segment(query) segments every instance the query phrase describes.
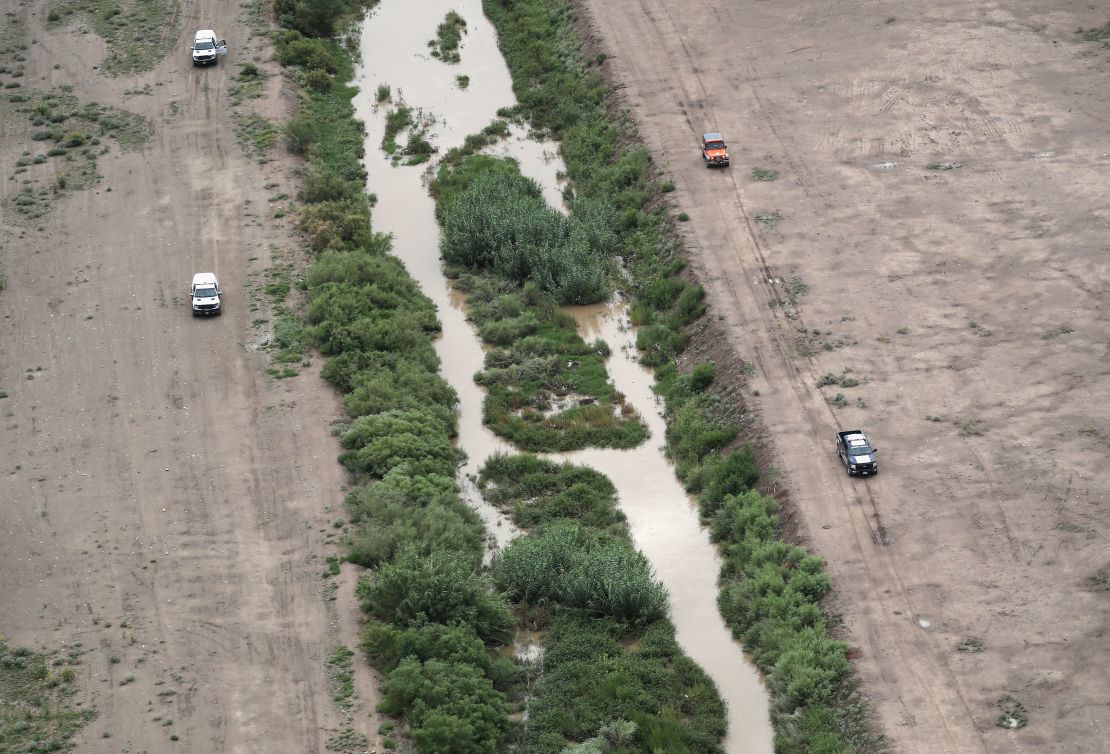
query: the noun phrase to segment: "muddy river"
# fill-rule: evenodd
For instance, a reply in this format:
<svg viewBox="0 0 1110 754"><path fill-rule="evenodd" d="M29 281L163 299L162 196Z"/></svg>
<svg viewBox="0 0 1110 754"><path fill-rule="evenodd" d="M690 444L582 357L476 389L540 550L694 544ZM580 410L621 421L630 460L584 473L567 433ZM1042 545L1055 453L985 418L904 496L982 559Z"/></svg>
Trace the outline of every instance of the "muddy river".
<svg viewBox="0 0 1110 754"><path fill-rule="evenodd" d="M499 108L514 104L509 73L497 48L494 29L482 14L480 0L426 0L422 3L383 0L363 24L356 110L366 125L366 163L369 189L379 197L373 217L376 230L394 235L394 252L437 306L444 332L437 345L444 375L459 394L459 443L469 458L463 470L466 496L485 519L493 547L505 546L517 532L508 519L482 501L470 479L493 452L515 450L482 425L483 391L472 379L483 366L484 349L465 316L465 299L451 289L441 270L434 205L426 186L428 165L397 166L381 148L389 102L378 107L373 101L378 85L389 84L394 102L401 100L433 121L429 138L441 154L491 123ZM638 448L627 450L593 449L552 457L590 466L607 475L615 485L634 540L668 590L678 643L713 679L728 706L727 752L753 754L773 751L766 690L759 675L730 634L716 607L719 557L663 451L664 424L652 386L652 375L635 360L635 332L628 326L625 303L616 298L607 305L569 308L587 342L602 337L613 349L607 365L614 384L648 423L652 437ZM557 146L516 133L490 153L512 155L520 164L522 172L537 181L554 207L561 203ZM458 12L467 23L459 64L449 65L431 56L428 44L449 9ZM460 88L457 76L469 76L468 87Z"/></svg>

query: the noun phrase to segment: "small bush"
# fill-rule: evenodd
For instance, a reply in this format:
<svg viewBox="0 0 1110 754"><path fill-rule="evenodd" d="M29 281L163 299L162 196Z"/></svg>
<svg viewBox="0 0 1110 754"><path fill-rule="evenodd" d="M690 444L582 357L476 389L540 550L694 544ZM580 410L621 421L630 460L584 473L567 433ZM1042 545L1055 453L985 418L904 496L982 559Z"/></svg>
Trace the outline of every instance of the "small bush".
<svg viewBox="0 0 1110 754"><path fill-rule="evenodd" d="M469 627L486 644L504 644L511 640L515 623L504 599L494 593L488 579L476 571L478 563L472 558L453 552L436 551L425 556L409 548L391 562L380 565L374 577L360 582L359 596L366 611L380 620L400 628L416 628L437 624Z"/></svg>
<svg viewBox="0 0 1110 754"><path fill-rule="evenodd" d="M304 83L305 87L312 91L320 93L325 93L331 90L333 83L333 75L324 70L315 69L308 72L304 78Z"/></svg>

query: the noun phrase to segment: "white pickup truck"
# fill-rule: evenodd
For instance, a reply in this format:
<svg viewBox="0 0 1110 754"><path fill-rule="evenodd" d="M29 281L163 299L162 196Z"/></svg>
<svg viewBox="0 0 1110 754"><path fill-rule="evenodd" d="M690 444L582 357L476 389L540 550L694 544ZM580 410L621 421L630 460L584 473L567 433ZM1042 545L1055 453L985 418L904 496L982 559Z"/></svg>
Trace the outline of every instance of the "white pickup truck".
<svg viewBox="0 0 1110 754"><path fill-rule="evenodd" d="M193 316L216 315L221 315L221 294L216 276L212 273L196 273L193 278L191 288L191 302Z"/></svg>
<svg viewBox="0 0 1110 754"><path fill-rule="evenodd" d="M219 56L228 54L226 41L219 39L213 30L200 30L196 32L192 48L192 58L194 66L212 64L216 64Z"/></svg>

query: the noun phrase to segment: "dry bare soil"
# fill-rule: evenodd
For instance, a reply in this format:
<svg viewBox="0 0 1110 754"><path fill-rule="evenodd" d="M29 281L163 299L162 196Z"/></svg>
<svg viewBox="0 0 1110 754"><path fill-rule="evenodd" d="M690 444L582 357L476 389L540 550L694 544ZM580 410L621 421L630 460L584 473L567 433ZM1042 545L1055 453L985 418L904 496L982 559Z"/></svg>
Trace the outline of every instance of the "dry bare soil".
<svg viewBox="0 0 1110 754"><path fill-rule="evenodd" d="M5 205L0 264L7 286L0 294L0 387L2 502L0 506L0 631L10 643L59 649L80 643L86 699L100 711L78 740L81 752L320 752L346 718L334 704L325 662L349 618L324 596L323 562L344 478L328 421L343 411L309 366L297 377L277 381L266 374L267 300L259 289L271 264L293 260L295 244L270 199L295 189L283 160L264 163L237 142L237 118L252 112L275 123L284 117L280 75L245 5L206 0L178 5L163 42L170 54L150 73L113 77L103 74L105 43L85 21L47 30L47 3L10 4L4 29L24 46L22 86L4 89L0 97L70 86L72 96L144 115L154 127L151 140L131 152L104 138L111 151L98 157L99 182L85 191L61 190L41 217L28 221L7 202L26 178L48 185L63 162L33 163L27 172L13 172L23 151L44 153L8 104L0 154ZM216 271L224 290L225 314L212 320L191 318L187 286L195 271ZM232 51L217 67L193 69L188 48L198 26L225 33ZM270 73L262 98L231 108L233 78L250 59Z"/></svg>
<svg viewBox="0 0 1110 754"><path fill-rule="evenodd" d="M1110 48L1080 40L1074 31L1107 23L1106 9L1083 3L898 3L720 2L716 0L584 0L590 22L609 58L606 65L676 190L697 274L708 289L714 328L726 332L732 353L755 365L747 401L757 409L807 541L829 561L849 643L883 731L902 752L1105 752L1110 735L1110 593L1108 589L1110 390L1105 292L1110 284L1107 189L1110 164ZM833 453L834 429L868 429L881 449L882 472L872 479L849 479ZM732 168L707 172L697 147L700 132L720 130L731 145ZM1020 730L998 727L1007 696L1026 708L1028 724ZM827 373L861 383L817 387ZM755 180L756 168L778 172L774 180Z"/></svg>

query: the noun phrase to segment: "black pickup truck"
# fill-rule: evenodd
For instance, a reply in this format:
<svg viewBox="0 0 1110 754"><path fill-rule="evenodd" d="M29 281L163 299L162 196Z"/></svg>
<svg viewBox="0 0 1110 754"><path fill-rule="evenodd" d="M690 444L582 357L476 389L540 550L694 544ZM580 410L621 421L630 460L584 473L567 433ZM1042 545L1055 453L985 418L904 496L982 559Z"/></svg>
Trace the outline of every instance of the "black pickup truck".
<svg viewBox="0 0 1110 754"><path fill-rule="evenodd" d="M878 466L876 454L877 450L861 429L838 432L836 442L837 452L845 466L850 476L861 475L877 474Z"/></svg>

